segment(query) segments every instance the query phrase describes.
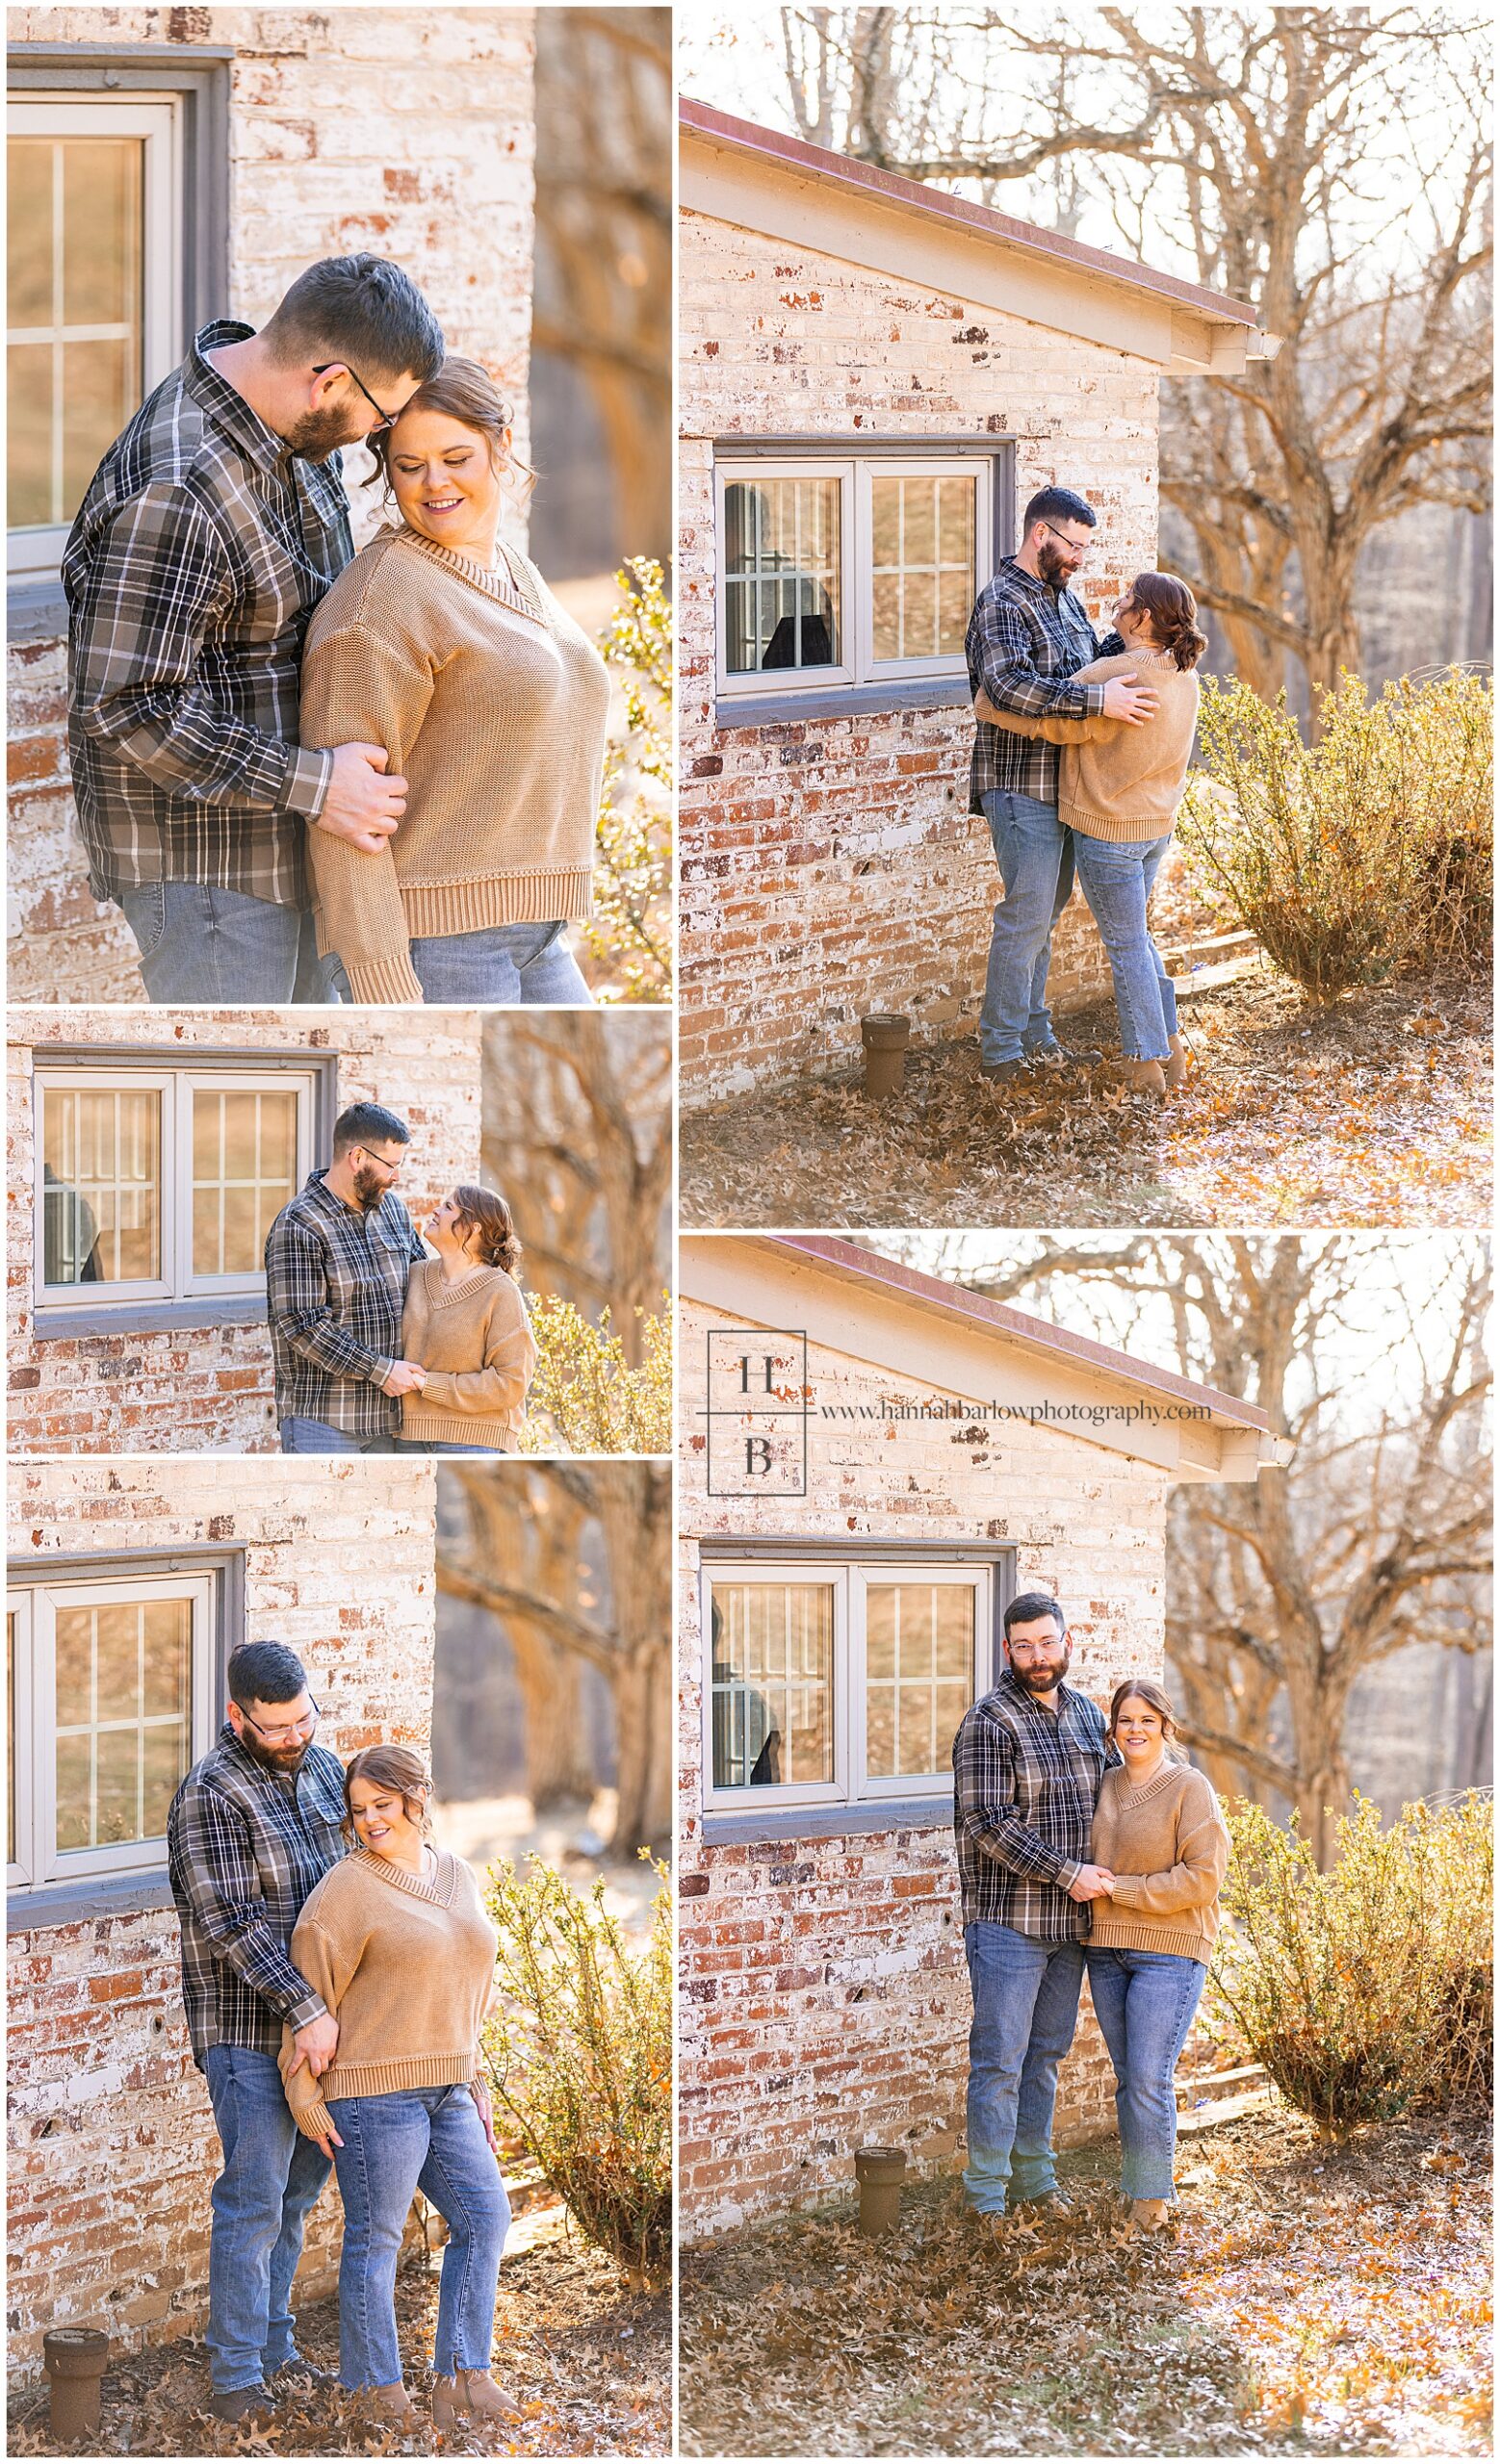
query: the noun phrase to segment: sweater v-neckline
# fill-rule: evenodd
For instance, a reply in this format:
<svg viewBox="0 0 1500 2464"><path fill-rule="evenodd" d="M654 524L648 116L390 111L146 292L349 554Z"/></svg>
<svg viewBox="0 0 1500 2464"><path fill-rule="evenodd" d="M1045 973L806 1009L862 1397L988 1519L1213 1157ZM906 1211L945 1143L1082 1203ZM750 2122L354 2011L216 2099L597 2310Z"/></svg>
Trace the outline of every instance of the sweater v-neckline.
<svg viewBox="0 0 1500 2464"><path fill-rule="evenodd" d="M529 574L504 542L496 542L500 564L492 568L426 537L406 525L394 528L393 535L450 571L488 598L551 631Z"/></svg>
<svg viewBox="0 0 1500 2464"><path fill-rule="evenodd" d="M450 1305L486 1277L503 1270L479 1262L460 1279L450 1285L444 1278L440 1259L432 1258L426 1261L428 1270L427 1280L429 1296L434 1307Z"/></svg>
<svg viewBox="0 0 1500 2464"><path fill-rule="evenodd" d="M411 1874L392 1861L375 1856L372 1851L361 1847L355 1854L387 1884L411 1895L445 1908L451 1904L453 1885L456 1872L456 1861L440 1849L435 1849L436 1868L434 1879L429 1883L424 1877Z"/></svg>
<svg viewBox="0 0 1500 2464"><path fill-rule="evenodd" d="M1125 1781L1125 1803L1128 1806L1139 1805L1153 1796L1167 1779L1183 1771L1186 1766L1172 1762L1164 1758L1150 1780L1138 1787L1130 1778L1126 1766L1121 1765Z"/></svg>

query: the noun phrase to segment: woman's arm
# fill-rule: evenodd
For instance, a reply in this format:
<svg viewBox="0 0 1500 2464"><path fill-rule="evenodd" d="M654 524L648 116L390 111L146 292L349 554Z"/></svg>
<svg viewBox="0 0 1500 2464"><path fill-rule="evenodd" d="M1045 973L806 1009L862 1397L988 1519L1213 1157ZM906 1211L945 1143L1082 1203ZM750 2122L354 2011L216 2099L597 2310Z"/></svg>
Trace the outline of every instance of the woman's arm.
<svg viewBox="0 0 1500 2464"><path fill-rule="evenodd" d="M432 696L432 669L364 624L351 623L311 640L301 671L300 733L304 746L357 741L384 746L391 774L403 774ZM393 850L400 827L373 856L320 829L307 832L307 850L326 943L343 961L355 1001L373 1004L422 1002L422 987L410 964L409 937Z"/></svg>
<svg viewBox="0 0 1500 2464"><path fill-rule="evenodd" d="M291 1953L294 1965L320 1995L333 2016L357 1968L363 1945L325 1926L304 1910L292 1935ZM295 2068L296 2051L292 2029L285 2024L278 2062L287 2099L299 2131L326 2145L338 2143L320 2083L304 2064Z"/></svg>
<svg viewBox="0 0 1500 2464"><path fill-rule="evenodd" d="M981 722L1034 740L1043 740L1056 744L1077 743L1105 737L1124 730L1125 722L1109 720L1102 715L1080 719L1058 716L1027 718L995 706L981 688L974 700L975 716Z"/></svg>
<svg viewBox="0 0 1500 2464"><path fill-rule="evenodd" d="M513 1285L493 1309L485 1336L483 1367L468 1373L427 1371L422 1401L444 1410L478 1416L509 1418L523 1409L538 1351L519 1289Z"/></svg>
<svg viewBox="0 0 1500 2464"><path fill-rule="evenodd" d="M1207 1784L1185 1794L1178 1808L1175 1863L1165 1870L1143 1876L1116 1875L1112 1896L1114 1905L1162 1914L1214 1905L1222 1888L1228 1862L1228 1836L1215 1796Z"/></svg>

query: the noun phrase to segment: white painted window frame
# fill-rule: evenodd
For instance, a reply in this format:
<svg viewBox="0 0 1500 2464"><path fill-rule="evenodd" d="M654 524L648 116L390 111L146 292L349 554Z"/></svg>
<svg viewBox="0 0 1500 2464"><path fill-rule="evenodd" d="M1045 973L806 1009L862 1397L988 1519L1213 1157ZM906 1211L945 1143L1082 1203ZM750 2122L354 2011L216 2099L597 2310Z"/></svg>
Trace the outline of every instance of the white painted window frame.
<svg viewBox="0 0 1500 2464"><path fill-rule="evenodd" d="M142 251L142 400L179 361L182 319L183 109L181 97L167 93L87 96L63 93L12 96L6 119L9 137L140 137L144 141ZM65 522L13 527L8 534L8 573L14 582L43 580L57 572L71 523ZM12 329L8 341L41 340L40 332Z"/></svg>
<svg viewBox="0 0 1500 2464"><path fill-rule="evenodd" d="M57 1846L56 1743L56 1616L59 1608L141 1604L156 1599L189 1599L192 1603L192 1691L188 1767L210 1749L218 1729L214 1684L217 1577L207 1573L107 1576L92 1580L65 1578L14 1587L8 1604L13 1610L24 1606L26 1646L23 1665L21 1618L16 1627L17 1678L13 1715L17 1745L12 1776L17 1812L17 1861L10 1869L10 1882L29 1886L115 1875L153 1872L166 1868L165 1835L104 1848L60 1852ZM24 1833L21 1827L22 1805L28 1814Z"/></svg>
<svg viewBox="0 0 1500 2464"><path fill-rule="evenodd" d="M206 1275L194 1272L193 1262L193 1103L195 1092L292 1092L297 1101L294 1193L303 1185L314 1162L317 1100L317 1070L221 1068L185 1063L180 1066L113 1068L77 1064L38 1065L34 1076L34 1296L39 1322L57 1312L95 1311L103 1322L111 1310L149 1301L181 1301L263 1296L266 1281L259 1267L243 1273ZM110 1283L45 1284L45 1185L42 1171L44 1102L49 1090L73 1092L115 1091L156 1092L161 1104L161 1176L162 1272L158 1278Z"/></svg>
<svg viewBox="0 0 1500 2464"><path fill-rule="evenodd" d="M795 456L753 461L719 461L715 471L715 590L716 667L720 693L768 693L853 684L857 672L846 654L855 629L853 606L856 568L852 460ZM839 665L729 672L727 665L728 590L724 547L727 536L725 498L727 487L760 480L797 480L839 483L841 624L846 655Z"/></svg>

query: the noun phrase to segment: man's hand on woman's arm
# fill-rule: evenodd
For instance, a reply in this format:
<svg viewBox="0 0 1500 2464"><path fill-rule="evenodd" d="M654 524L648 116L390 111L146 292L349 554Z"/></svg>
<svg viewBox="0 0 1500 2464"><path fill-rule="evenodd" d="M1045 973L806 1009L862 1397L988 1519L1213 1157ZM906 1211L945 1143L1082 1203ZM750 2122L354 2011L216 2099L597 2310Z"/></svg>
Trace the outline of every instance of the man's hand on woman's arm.
<svg viewBox="0 0 1500 2464"><path fill-rule="evenodd" d="M1150 684L1141 684L1131 676L1116 676L1107 680L1104 687L1104 716L1136 727L1155 715L1158 706L1158 694Z"/></svg>
<svg viewBox="0 0 1500 2464"><path fill-rule="evenodd" d="M1078 1903L1086 1903L1100 1897L1111 1895L1115 1877L1109 1869L1092 1864L1083 1864L1078 1869L1074 1879L1068 1886L1068 1895Z"/></svg>
<svg viewBox="0 0 1500 2464"><path fill-rule="evenodd" d="M355 741L332 749L332 776L323 807L316 818L316 827L370 855L379 855L399 825L406 805L407 782L401 775L387 775L388 753L379 745Z"/></svg>
<svg viewBox="0 0 1500 2464"><path fill-rule="evenodd" d="M333 2064L336 2054L339 2032L337 2020L327 2012L294 2032L295 2058L288 2075L304 2066L315 2080Z"/></svg>

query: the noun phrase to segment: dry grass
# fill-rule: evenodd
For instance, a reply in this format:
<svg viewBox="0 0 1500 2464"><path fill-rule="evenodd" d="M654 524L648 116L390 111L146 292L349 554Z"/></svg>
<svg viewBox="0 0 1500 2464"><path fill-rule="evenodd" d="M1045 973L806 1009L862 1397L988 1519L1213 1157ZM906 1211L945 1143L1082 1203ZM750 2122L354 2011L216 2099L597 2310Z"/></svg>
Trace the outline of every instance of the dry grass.
<svg viewBox="0 0 1500 2464"><path fill-rule="evenodd" d="M1184 2141L1177 2172L1183 2199L1176 2233L1159 2243L1133 2242L1120 2230L1112 2146L1063 2160L1062 2174L1079 2205L1074 2221L1037 2233L1012 2224L1002 2245L984 2239L950 2182L908 2192L900 2233L885 2243L861 2240L848 2203L743 2233L719 2251L684 2260L682 2279L681 2447L691 2455L1469 2454L1487 2451L1490 2240L1486 2136L1478 2128L1383 2126L1332 2147L1300 2117L1276 2106Z"/></svg>
<svg viewBox="0 0 1500 2464"><path fill-rule="evenodd" d="M671 2451L671 2296L631 2295L610 2263L564 2231L560 2209L524 2218L516 2254L504 2260L497 2310L495 2375L516 2406L516 2418L487 2433L467 2428L440 2441L429 2416L430 2369L412 2362L431 2353L437 2303L437 2272L419 2257L398 2278L398 2315L408 2388L419 2409L410 2431L372 2426L355 2403L322 2390L300 2409L285 2406L273 2427L254 2436L217 2423L204 2408L209 2384L206 2353L196 2341L159 2348L123 2361L104 2378L103 2426L96 2445L60 2449L48 2435L46 2391L12 2400L8 2451L12 2455L324 2456L379 2454L663 2455ZM310 2360L337 2369L337 2302L324 2300L298 2309L298 2340Z"/></svg>
<svg viewBox="0 0 1500 2464"><path fill-rule="evenodd" d="M1476 986L1396 986L1359 992L1317 1010L1267 969L1185 1002L1182 1021L1195 1065L1187 1086L1164 1103L1109 1088L1101 1071L994 1088L979 1078L977 1042L968 1040L923 1047L909 1059L903 1098L876 1104L866 1097L856 1071L683 1116L680 1135L684 1228L731 1226L959 1228L999 1222L1018 1227L1205 1227L1253 1221L1273 1226L1475 1227L1489 1221L1489 1065L1487 998ZM1061 1022L1066 1042L1118 1050L1112 1004Z"/></svg>

